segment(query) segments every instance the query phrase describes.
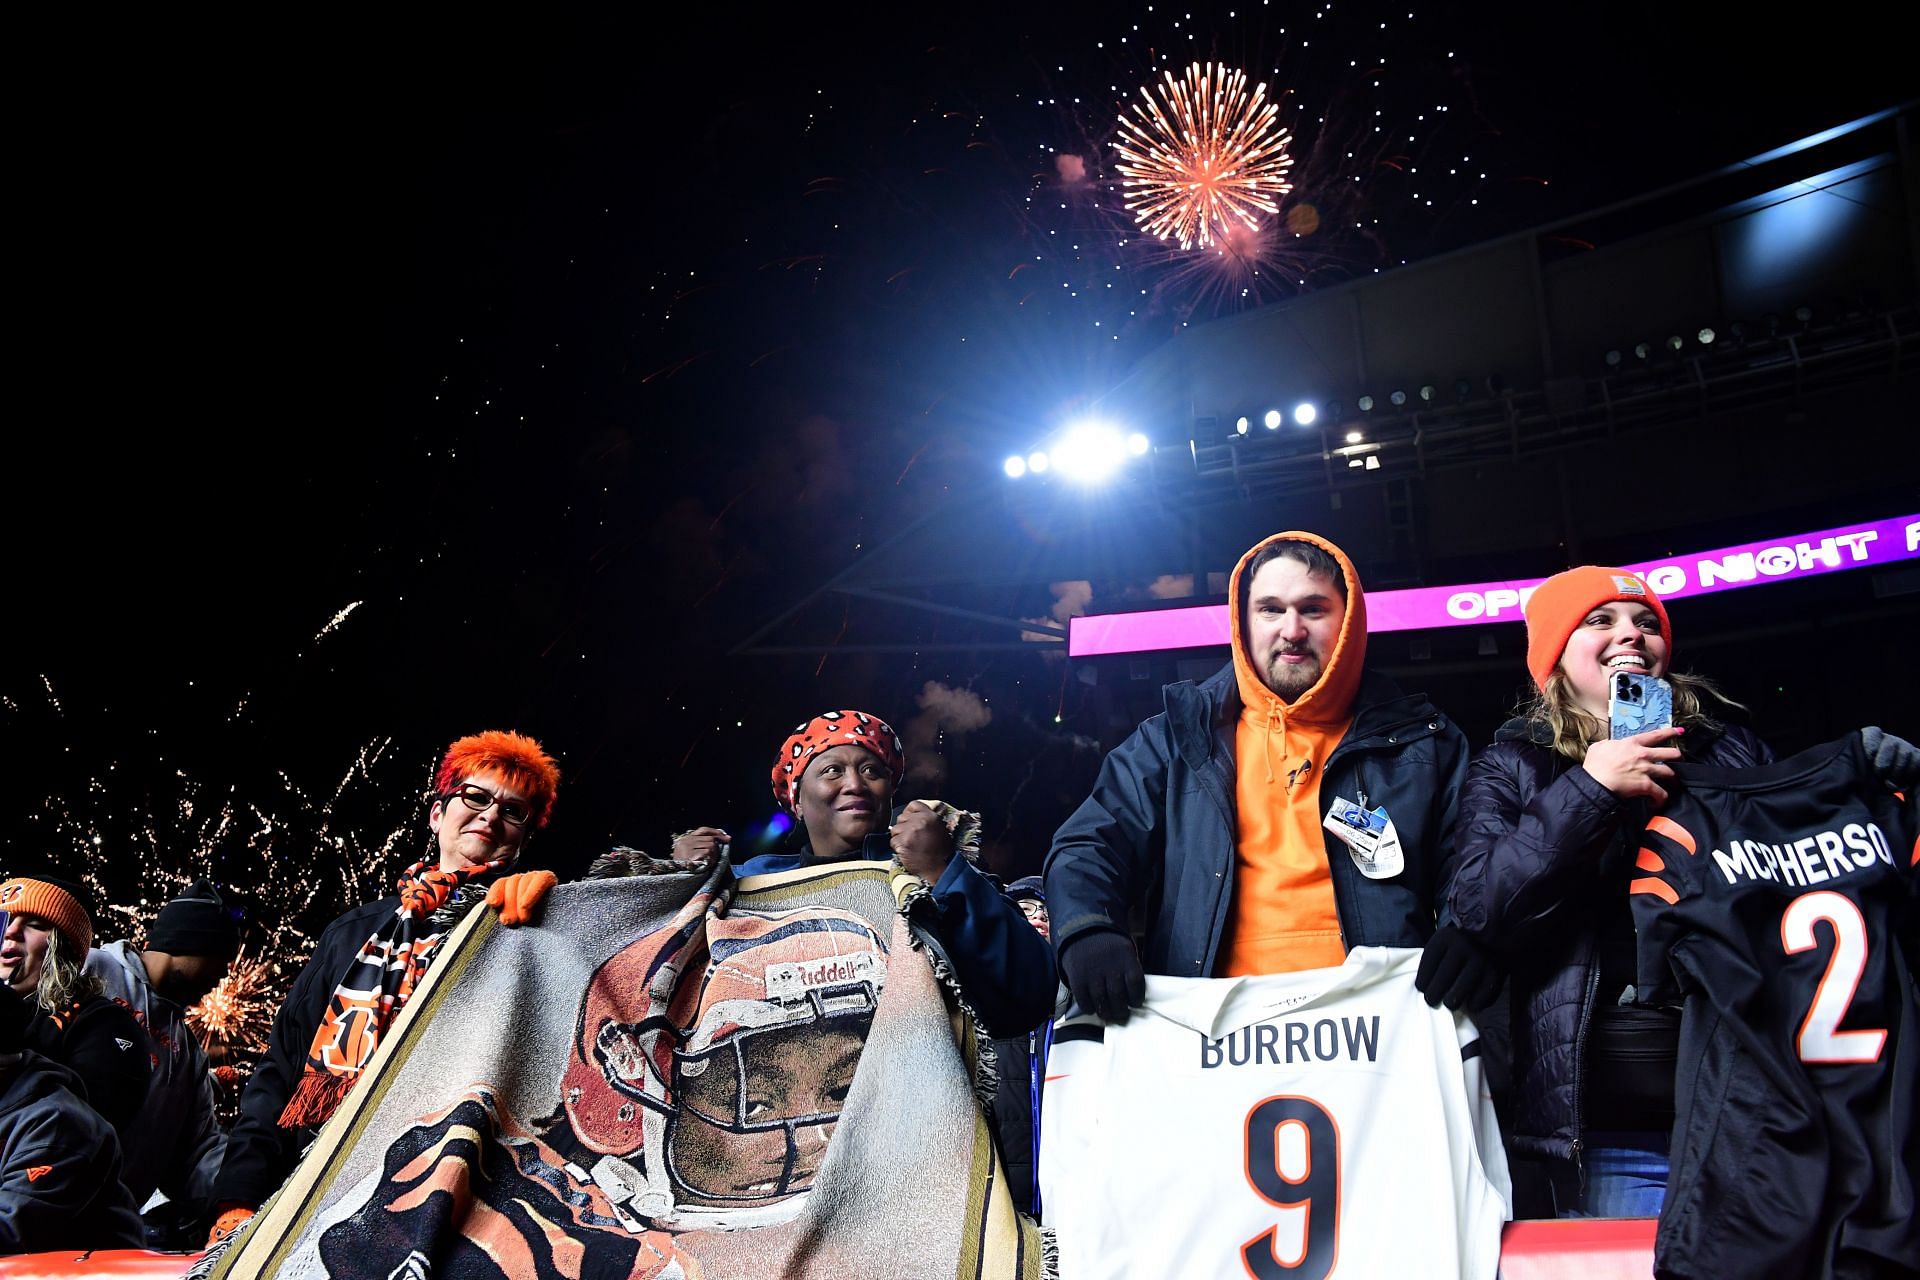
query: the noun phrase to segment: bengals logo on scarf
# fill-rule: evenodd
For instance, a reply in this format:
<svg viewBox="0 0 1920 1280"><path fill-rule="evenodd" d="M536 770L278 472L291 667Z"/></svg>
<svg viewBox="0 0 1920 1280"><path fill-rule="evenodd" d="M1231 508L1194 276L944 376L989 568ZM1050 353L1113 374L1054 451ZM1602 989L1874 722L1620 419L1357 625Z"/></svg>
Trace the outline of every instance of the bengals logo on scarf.
<svg viewBox="0 0 1920 1280"><path fill-rule="evenodd" d="M444 935L438 932L422 933L432 915L465 883L506 867L508 858L475 867L425 871L425 860L411 865L399 880L401 905L359 949L331 997L308 1050L303 1074L277 1122L284 1128L317 1127L333 1114L377 1051L379 1041L424 976Z"/></svg>

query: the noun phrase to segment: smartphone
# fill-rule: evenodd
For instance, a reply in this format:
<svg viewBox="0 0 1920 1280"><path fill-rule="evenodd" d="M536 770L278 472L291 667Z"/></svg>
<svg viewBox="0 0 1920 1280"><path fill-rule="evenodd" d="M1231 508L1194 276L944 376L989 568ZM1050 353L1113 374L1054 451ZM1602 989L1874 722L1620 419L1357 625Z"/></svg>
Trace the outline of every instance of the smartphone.
<svg viewBox="0 0 1920 1280"><path fill-rule="evenodd" d="M1672 692L1667 682L1657 677L1623 670L1609 676L1609 711L1610 737L1620 739L1649 730L1668 727L1672 725Z"/></svg>

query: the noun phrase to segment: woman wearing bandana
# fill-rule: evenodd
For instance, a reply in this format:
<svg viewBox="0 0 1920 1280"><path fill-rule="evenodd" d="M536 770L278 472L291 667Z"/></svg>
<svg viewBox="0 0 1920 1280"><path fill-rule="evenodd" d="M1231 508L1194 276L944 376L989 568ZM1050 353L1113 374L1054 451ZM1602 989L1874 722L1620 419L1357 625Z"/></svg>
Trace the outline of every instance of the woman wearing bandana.
<svg viewBox="0 0 1920 1280"><path fill-rule="evenodd" d="M560 770L536 740L513 732L489 731L454 741L436 771L428 818L432 841L428 855L400 875L397 894L349 911L328 927L275 1019L267 1051L250 1078L214 1191L218 1215L209 1244L243 1225L290 1173L313 1134L338 1108L430 965L441 941L464 913L484 898L500 907L498 874L512 867L529 836L547 824L555 798ZM552 886L552 873L542 871L515 878L523 884Z"/></svg>
<svg viewBox="0 0 1920 1280"><path fill-rule="evenodd" d="M796 727L781 746L771 772L774 800L797 821L790 848L743 859L733 869L741 877L853 859L884 861L893 858L931 886L931 905L923 919L945 948L962 995L991 1037L1019 1037L1052 1018L1057 977L1051 949L998 887L965 856L958 856L955 833L948 825L958 811L916 800L896 809L894 800L905 771L904 748L891 727L880 718L855 710L828 711ZM702 826L675 839L672 860L689 868L708 865L732 839L724 830Z"/></svg>

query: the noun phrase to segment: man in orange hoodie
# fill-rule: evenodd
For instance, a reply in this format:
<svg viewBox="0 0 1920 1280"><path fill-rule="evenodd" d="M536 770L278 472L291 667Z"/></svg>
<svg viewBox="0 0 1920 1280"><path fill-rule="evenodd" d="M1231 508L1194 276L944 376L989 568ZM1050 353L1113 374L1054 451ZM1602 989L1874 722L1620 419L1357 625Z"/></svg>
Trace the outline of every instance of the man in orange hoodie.
<svg viewBox="0 0 1920 1280"><path fill-rule="evenodd" d="M1366 613L1359 576L1341 549L1311 533L1285 532L1265 540L1242 556L1229 588L1233 660L1207 682L1166 686L1164 708L1107 757L1091 795L1057 832L1046 864L1046 886L1062 972L1078 1003L1110 1022L1123 1022L1144 997L1144 972L1193 977L1273 973L1341 964L1350 946L1426 947L1418 983L1430 1002L1471 1009L1491 1000L1501 976L1472 942L1450 925L1436 926L1434 907L1449 854L1448 838L1469 754L1465 736L1421 694L1404 694L1388 677L1365 668ZM1144 915L1144 966L1131 934Z"/></svg>

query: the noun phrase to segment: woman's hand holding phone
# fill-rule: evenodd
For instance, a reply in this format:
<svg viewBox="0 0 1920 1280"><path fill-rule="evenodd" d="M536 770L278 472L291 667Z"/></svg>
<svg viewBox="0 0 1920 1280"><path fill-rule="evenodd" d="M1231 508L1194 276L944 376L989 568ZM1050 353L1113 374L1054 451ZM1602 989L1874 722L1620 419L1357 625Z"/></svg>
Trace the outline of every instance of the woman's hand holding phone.
<svg viewBox="0 0 1920 1280"><path fill-rule="evenodd" d="M1653 801L1657 807L1667 801L1667 793L1660 783L1673 777L1670 762L1679 760L1683 754L1677 747L1668 745L1685 732L1679 727L1670 726L1646 731L1624 738L1599 740L1589 745L1582 766L1593 778L1610 791L1624 798L1644 797Z"/></svg>

